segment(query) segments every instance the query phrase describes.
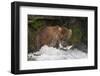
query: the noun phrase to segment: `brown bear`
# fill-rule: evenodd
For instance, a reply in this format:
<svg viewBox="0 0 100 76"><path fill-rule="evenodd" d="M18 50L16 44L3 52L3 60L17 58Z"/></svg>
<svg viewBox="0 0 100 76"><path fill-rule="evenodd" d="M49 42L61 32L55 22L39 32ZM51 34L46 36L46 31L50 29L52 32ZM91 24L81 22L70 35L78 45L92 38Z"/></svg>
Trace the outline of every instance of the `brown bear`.
<svg viewBox="0 0 100 76"><path fill-rule="evenodd" d="M71 37L72 33L72 30L67 28L63 26L59 26L57 25L55 26L47 26L40 29L37 33L35 40L36 49L39 50L43 45L47 45L51 47L55 47L58 48L60 43L63 47L66 47L68 45L68 41Z"/></svg>

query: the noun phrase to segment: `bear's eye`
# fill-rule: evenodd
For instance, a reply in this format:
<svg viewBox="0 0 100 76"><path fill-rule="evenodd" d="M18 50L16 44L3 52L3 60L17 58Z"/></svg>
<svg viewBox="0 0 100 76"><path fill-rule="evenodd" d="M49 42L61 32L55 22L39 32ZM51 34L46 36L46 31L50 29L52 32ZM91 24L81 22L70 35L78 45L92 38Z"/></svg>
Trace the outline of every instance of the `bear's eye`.
<svg viewBox="0 0 100 76"><path fill-rule="evenodd" d="M67 38L66 37L62 39L62 41L67 42Z"/></svg>

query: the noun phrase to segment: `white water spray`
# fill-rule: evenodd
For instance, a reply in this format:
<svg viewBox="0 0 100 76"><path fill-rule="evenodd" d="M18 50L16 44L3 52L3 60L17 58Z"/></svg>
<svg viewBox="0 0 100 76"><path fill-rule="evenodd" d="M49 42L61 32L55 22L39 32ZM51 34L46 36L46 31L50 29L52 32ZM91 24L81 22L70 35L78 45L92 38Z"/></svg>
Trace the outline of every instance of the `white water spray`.
<svg viewBox="0 0 100 76"><path fill-rule="evenodd" d="M82 50L74 49L73 50L69 48L73 47L71 46L67 47L67 50L64 51L64 50L51 47L49 47L46 45L45 45L37 52L28 54L28 60L37 60L35 61L42 60L58 60L71 59L76 59L87 58L87 53L80 51ZM66 49L65 47L64 49Z"/></svg>

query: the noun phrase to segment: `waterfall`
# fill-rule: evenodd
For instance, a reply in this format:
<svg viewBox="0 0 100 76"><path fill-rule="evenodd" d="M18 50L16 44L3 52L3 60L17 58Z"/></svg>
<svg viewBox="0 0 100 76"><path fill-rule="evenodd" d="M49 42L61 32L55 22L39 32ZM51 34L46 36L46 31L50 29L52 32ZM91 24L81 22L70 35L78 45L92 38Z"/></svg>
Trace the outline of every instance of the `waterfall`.
<svg viewBox="0 0 100 76"><path fill-rule="evenodd" d="M64 50L59 48L59 49L53 47L49 47L46 45L45 45L37 52L33 53L29 53L28 55L28 59L29 61L33 60L37 61L48 60L58 60L71 59L76 59L87 58L87 53L82 51L78 49L77 48Z"/></svg>

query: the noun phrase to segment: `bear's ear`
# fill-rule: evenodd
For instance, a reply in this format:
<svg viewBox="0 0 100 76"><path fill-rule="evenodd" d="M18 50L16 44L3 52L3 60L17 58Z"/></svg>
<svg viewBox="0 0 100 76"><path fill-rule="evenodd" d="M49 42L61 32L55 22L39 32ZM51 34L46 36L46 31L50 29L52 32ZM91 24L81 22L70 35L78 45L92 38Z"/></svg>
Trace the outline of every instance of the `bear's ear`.
<svg viewBox="0 0 100 76"><path fill-rule="evenodd" d="M70 39L72 35L72 30L70 28L68 31L68 39Z"/></svg>
<svg viewBox="0 0 100 76"><path fill-rule="evenodd" d="M60 27L57 29L60 31L62 31L62 28Z"/></svg>

